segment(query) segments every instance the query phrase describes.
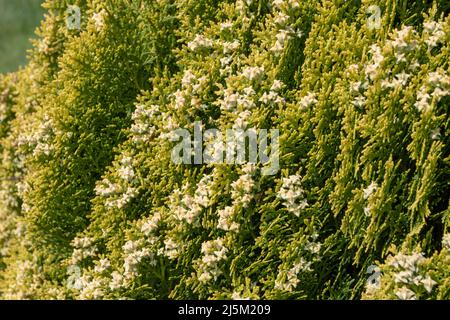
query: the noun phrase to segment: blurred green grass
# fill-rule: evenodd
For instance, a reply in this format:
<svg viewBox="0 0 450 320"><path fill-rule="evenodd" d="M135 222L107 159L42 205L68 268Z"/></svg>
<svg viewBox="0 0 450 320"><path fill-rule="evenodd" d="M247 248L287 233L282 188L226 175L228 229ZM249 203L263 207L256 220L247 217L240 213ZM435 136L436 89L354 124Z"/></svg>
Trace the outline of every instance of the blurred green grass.
<svg viewBox="0 0 450 320"><path fill-rule="evenodd" d="M35 37L34 32L43 16L44 11L41 7L42 0L0 0L0 73L12 72L18 70L19 66L25 65L26 61L26 51L31 48L30 38Z"/></svg>

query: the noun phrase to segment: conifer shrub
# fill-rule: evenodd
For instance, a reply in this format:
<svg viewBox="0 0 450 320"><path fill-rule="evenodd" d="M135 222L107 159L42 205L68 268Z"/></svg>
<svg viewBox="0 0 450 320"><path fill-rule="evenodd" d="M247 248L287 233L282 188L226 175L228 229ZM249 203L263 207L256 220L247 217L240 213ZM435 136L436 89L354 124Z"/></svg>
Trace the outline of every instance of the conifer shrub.
<svg viewBox="0 0 450 320"><path fill-rule="evenodd" d="M0 77L0 294L2 298L29 299L449 299L450 122L448 117L450 98L450 7L446 1L242 0L189 0L47 1L44 7L49 11L37 33L39 37L29 55L29 64L17 73ZM179 143L173 132L183 128L193 135L199 122L203 129L279 129L279 171L264 175L271 163L177 163L172 156ZM68 7L75 6L82 12L78 29L67 27ZM213 147L223 151L224 145L216 142Z"/></svg>

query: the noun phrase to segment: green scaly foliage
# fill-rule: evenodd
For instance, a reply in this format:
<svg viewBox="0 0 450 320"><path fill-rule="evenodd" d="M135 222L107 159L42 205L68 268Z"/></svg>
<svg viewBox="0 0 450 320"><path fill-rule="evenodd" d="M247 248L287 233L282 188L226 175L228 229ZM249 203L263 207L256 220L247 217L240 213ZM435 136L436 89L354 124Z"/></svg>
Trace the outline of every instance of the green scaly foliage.
<svg viewBox="0 0 450 320"><path fill-rule="evenodd" d="M5 298L48 299L239 299L448 299L450 238L449 233L450 155L448 106L450 101L450 6L447 1L365 0L279 1L147 0L46 2L49 13L43 22L26 68L0 79L0 148L2 152L0 212L0 295ZM193 133L195 121L201 121L205 129L276 128L280 131L280 171L273 175L261 175L262 164L177 164L172 161L173 129L184 128ZM83 17L80 30L68 30L65 25L67 5L79 5ZM379 29L368 25L375 5L381 10Z"/></svg>

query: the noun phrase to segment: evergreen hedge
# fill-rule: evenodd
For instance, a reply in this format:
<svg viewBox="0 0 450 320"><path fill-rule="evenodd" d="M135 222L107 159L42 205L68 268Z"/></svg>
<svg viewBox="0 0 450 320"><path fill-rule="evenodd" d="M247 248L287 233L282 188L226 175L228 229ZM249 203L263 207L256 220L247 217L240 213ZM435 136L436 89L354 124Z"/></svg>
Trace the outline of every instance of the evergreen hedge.
<svg viewBox="0 0 450 320"><path fill-rule="evenodd" d="M450 125L450 6L447 1L369 0L236 0L111 0L47 1L44 6L48 10L24 70L0 77L0 297L9 299L368 299L449 299ZM201 121L206 128L276 128L280 130L280 171L274 175L261 175L262 164L175 164L171 159L173 129L185 128L193 132L195 121ZM67 9L74 4L81 9L81 28L67 28ZM373 8L380 8L380 25L372 28Z"/></svg>

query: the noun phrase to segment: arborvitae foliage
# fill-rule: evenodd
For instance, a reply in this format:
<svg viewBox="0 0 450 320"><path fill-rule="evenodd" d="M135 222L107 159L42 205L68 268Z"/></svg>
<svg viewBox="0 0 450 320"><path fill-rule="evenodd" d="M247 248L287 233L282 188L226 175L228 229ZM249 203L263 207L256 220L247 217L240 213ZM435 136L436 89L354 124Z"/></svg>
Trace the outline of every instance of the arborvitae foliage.
<svg viewBox="0 0 450 320"><path fill-rule="evenodd" d="M449 138L450 66L450 7L446 1L242 0L235 1L195 0L125 0L117 1L47 1L48 11L26 69L0 79L1 192L0 197L0 291L4 298L135 299L173 298L330 299L372 298L383 299L448 299L450 242L449 234L450 154ZM173 131L179 127L194 132L194 122L201 121L205 129L254 128L280 130L280 171L271 176L260 174L264 164L177 164L172 161ZM80 29L67 30L67 5L78 5L82 14ZM378 8L381 19L376 27L370 24Z"/></svg>

